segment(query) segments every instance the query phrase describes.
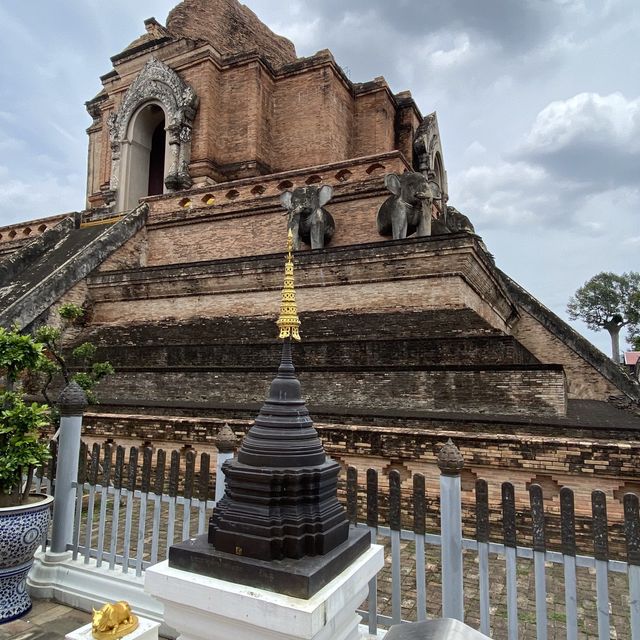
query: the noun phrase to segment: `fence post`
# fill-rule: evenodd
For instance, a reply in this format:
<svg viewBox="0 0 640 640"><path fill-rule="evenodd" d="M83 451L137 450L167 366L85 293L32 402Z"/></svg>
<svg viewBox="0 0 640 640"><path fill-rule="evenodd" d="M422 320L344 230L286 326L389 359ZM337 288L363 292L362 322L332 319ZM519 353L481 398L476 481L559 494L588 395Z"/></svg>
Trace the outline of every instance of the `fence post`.
<svg viewBox="0 0 640 640"><path fill-rule="evenodd" d="M86 397L82 389L76 382L72 381L65 387L58 400L58 404L61 416L60 424L55 493L52 527L52 539L50 549L52 553L63 553L67 551L67 545L72 543L76 494L74 484L77 479L81 438L82 418L87 405Z"/></svg>
<svg viewBox="0 0 640 640"><path fill-rule="evenodd" d="M628 575L630 610L631 640L640 640L640 502L637 495L628 492L624 497L624 515L628 570Z"/></svg>
<svg viewBox="0 0 640 640"><path fill-rule="evenodd" d="M440 470L441 550L442 578L442 616L446 618L454 618L464 622L463 585L462 546L461 493L461 483L460 472L464 464L462 455L450 438L438 454L438 466Z"/></svg>
<svg viewBox="0 0 640 640"><path fill-rule="evenodd" d="M226 422L225 425L219 431L214 441L218 450L216 466L215 500L216 504L224 497L225 488L225 479L222 467L225 461L234 457L234 452L237 447L238 441L233 431Z"/></svg>

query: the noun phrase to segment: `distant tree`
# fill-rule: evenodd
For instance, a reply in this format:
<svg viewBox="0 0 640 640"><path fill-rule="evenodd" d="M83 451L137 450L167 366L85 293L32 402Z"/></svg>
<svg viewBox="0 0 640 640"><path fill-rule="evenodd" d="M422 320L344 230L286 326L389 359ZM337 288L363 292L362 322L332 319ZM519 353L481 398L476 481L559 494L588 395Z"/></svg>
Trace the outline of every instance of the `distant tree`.
<svg viewBox="0 0 640 640"><path fill-rule="evenodd" d="M623 327L629 326L632 332L637 332L640 321L640 272L630 272L619 275L608 272L603 272L594 276L576 291L575 295L571 297L567 306L568 315L572 319L581 319L591 330L598 331L604 329L608 331L611 337L612 359L616 364L620 362L619 334Z"/></svg>

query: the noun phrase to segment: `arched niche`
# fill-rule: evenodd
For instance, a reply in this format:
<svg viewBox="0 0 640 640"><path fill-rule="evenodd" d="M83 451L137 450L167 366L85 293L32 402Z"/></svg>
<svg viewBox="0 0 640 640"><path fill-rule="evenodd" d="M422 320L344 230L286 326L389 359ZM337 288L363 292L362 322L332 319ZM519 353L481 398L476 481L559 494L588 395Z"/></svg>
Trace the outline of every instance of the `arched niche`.
<svg viewBox="0 0 640 640"><path fill-rule="evenodd" d="M166 134L166 115L161 105L152 101L140 107L130 119L126 134L121 143L120 171L121 175L118 194L118 210L128 210L134 208L142 197L161 194L166 190L165 181L170 165L170 151Z"/></svg>
<svg viewBox="0 0 640 640"><path fill-rule="evenodd" d="M118 211L127 210L136 206L139 198L164 192L190 188L192 184L189 168L191 152L191 131L199 100L194 91L170 67L152 57L128 89L118 110L110 116L108 122L112 156L109 202ZM159 186L159 171L162 171L163 185Z"/></svg>

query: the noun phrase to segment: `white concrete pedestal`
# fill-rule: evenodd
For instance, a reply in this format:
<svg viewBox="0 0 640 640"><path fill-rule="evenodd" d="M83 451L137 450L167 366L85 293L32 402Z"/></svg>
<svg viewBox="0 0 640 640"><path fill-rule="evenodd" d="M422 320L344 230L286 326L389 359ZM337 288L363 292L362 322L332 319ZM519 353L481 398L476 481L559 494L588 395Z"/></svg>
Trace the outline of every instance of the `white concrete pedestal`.
<svg viewBox="0 0 640 640"><path fill-rule="evenodd" d="M138 616L139 624L135 630L125 636L122 640L158 640L158 632L160 623ZM89 623L74 631L69 633L65 636L65 640L93 640L92 629L92 623Z"/></svg>
<svg viewBox="0 0 640 640"><path fill-rule="evenodd" d="M354 611L367 598L369 581L384 565L383 546L373 545L343 572L307 601L247 586L232 583L169 567L166 561L148 568L145 574L145 590L164 604L164 622L179 631L181 640L353 640L359 639L358 625L360 618Z"/></svg>

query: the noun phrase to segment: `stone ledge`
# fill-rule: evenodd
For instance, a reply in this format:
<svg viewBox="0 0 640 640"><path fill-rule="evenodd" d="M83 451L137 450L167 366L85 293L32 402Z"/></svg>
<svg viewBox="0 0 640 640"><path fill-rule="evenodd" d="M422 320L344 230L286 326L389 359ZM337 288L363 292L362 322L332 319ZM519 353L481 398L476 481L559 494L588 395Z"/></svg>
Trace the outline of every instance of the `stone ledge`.
<svg viewBox="0 0 640 640"><path fill-rule="evenodd" d="M369 530L365 528L358 529L351 526L348 540L324 556L308 556L299 560L287 559L271 562L220 552L207 542L207 534L171 546L169 552L169 566L173 568L287 595L295 598L308 599L330 582L370 547L371 539Z"/></svg>

